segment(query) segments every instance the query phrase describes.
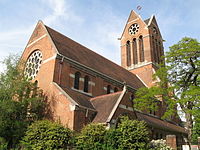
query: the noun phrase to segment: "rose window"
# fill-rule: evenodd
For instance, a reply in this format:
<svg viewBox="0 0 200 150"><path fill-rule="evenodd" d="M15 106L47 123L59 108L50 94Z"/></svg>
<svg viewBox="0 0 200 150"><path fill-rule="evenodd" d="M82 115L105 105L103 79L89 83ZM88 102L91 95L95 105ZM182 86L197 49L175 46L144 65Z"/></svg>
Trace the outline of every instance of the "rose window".
<svg viewBox="0 0 200 150"><path fill-rule="evenodd" d="M139 25L136 23L134 24L132 24L129 28L129 34L131 34L132 35L137 33L139 29Z"/></svg>
<svg viewBox="0 0 200 150"><path fill-rule="evenodd" d="M42 53L38 50L36 51L34 51L29 57L26 63L25 70L25 76L29 79L34 79L36 76L40 68L42 61Z"/></svg>

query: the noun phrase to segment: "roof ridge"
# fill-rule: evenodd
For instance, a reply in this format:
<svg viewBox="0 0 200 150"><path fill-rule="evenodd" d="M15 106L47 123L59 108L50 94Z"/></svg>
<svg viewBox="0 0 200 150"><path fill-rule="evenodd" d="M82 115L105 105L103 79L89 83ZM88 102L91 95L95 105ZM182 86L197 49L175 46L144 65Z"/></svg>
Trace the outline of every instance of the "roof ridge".
<svg viewBox="0 0 200 150"><path fill-rule="evenodd" d="M124 68L116 63L101 55L87 47L80 43L79 43L76 41L65 35L61 33L56 30L55 30L52 28L46 25L45 26L45 27L49 28L54 31L58 33L67 38L75 43L84 47L90 51L105 59L118 66L124 69ZM71 48L71 47L70 46L70 48ZM125 68L125 70L126 70L126 69Z"/></svg>
<svg viewBox="0 0 200 150"><path fill-rule="evenodd" d="M108 77L121 84L125 81L129 86L130 84L130 89L134 89L133 90L143 86L145 85L139 80L137 76L121 66L104 57L92 50L82 45L66 36L59 32L45 25L54 43L57 48L59 53L67 58L72 59L73 61L78 63L78 65L81 64L86 67L90 68L94 71L99 72L107 77ZM67 52L73 53L70 51L74 51L77 52L77 56L79 52L83 54L83 57L86 57L85 54L89 54L98 60L100 62L98 64L95 60L93 59L94 58L88 59L93 61L97 64L96 66L92 65L91 64L87 59L85 60L82 59L82 57L71 55L69 57L69 53ZM115 73L108 71L108 68L107 71L101 67L100 68L100 64L101 61L104 65L108 65L108 67L113 68ZM119 74L120 75L116 75L118 72ZM69 44L70 42L70 46Z"/></svg>
<svg viewBox="0 0 200 150"><path fill-rule="evenodd" d="M93 100L92 101L97 99L98 98L109 96L115 95L121 93L123 91L120 91L116 92L108 94L100 95L92 98L89 100Z"/></svg>

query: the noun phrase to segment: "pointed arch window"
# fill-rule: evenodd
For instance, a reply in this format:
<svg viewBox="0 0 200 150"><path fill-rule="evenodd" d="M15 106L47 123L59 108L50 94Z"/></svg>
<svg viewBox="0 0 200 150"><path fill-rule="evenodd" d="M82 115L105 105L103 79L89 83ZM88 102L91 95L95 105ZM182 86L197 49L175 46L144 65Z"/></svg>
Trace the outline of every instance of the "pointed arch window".
<svg viewBox="0 0 200 150"><path fill-rule="evenodd" d="M157 56L158 56L156 48L156 44L154 36L152 36L152 39L153 51L154 62L157 62Z"/></svg>
<svg viewBox="0 0 200 150"><path fill-rule="evenodd" d="M160 61L160 55L158 54L160 54L159 50L158 41L159 40L155 39L156 48L157 58L157 63L161 62Z"/></svg>
<svg viewBox="0 0 200 150"><path fill-rule="evenodd" d="M89 80L90 82L89 76L86 75L84 78L84 92L88 92L89 90Z"/></svg>
<svg viewBox="0 0 200 150"><path fill-rule="evenodd" d="M132 52L133 56L133 64L137 64L138 63L137 54L137 45L136 38L133 39L133 43L132 46L133 44L132 48L133 48L132 50L133 54Z"/></svg>
<svg viewBox="0 0 200 150"><path fill-rule="evenodd" d="M111 86L109 84L107 87L107 94L110 94L111 92Z"/></svg>
<svg viewBox="0 0 200 150"><path fill-rule="evenodd" d="M163 60L163 56L162 58L163 55L162 50L162 46L160 40L159 42L159 47L160 57L160 61L162 64Z"/></svg>
<svg viewBox="0 0 200 150"><path fill-rule="evenodd" d="M118 92L118 88L116 86L114 89L114 92Z"/></svg>
<svg viewBox="0 0 200 150"><path fill-rule="evenodd" d="M126 46L127 60L127 66L130 66L131 64L131 52L130 45L130 41L127 41Z"/></svg>
<svg viewBox="0 0 200 150"><path fill-rule="evenodd" d="M80 77L81 76L80 72L76 72L75 75L74 83L74 87L75 89L79 89L79 85Z"/></svg>
<svg viewBox="0 0 200 150"><path fill-rule="evenodd" d="M143 38L141 35L139 38L139 48L140 58L140 62L144 62L144 51Z"/></svg>

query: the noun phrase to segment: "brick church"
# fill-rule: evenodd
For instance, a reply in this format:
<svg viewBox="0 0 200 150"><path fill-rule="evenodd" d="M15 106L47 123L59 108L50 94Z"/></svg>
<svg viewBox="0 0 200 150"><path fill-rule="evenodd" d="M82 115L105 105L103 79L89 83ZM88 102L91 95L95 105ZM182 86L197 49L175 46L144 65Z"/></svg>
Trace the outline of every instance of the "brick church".
<svg viewBox="0 0 200 150"><path fill-rule="evenodd" d="M152 78L152 76L158 68L158 64L162 61L161 56L164 56L163 44L163 40L154 16L146 20L141 20L143 19L132 10L120 38L121 42L121 66L116 64L91 50L49 27L45 25L40 21L38 23L30 38L22 55L22 59L26 62L25 69L25 74L43 90L48 100L51 112L51 119L58 120L64 125L74 130L79 130L88 123L101 123L108 127L115 126L120 116L125 115L129 116L129 118L143 120L147 123L153 139L164 138L169 134L175 134L179 141L183 136L187 134L186 130L180 126L181 122L179 118L175 117L170 121L160 119L166 108L160 100L158 111L147 113L137 111L133 109L133 104L134 94L138 88L145 87L151 87L155 82Z"/></svg>

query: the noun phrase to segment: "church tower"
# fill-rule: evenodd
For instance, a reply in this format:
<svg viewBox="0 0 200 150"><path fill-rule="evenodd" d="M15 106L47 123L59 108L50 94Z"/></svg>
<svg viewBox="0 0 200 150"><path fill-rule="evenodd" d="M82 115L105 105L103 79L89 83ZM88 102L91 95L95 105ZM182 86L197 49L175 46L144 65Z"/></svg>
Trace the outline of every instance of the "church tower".
<svg viewBox="0 0 200 150"><path fill-rule="evenodd" d="M146 20L142 20L142 19L137 13L132 10L129 17L124 29L124 30L120 39L121 41L121 64L124 68L137 75L143 82L147 87L151 87L154 83L152 76L158 68L158 63L159 65L162 61L162 56L164 55L163 40L161 35L156 21L155 16L153 16L150 18Z"/></svg>

